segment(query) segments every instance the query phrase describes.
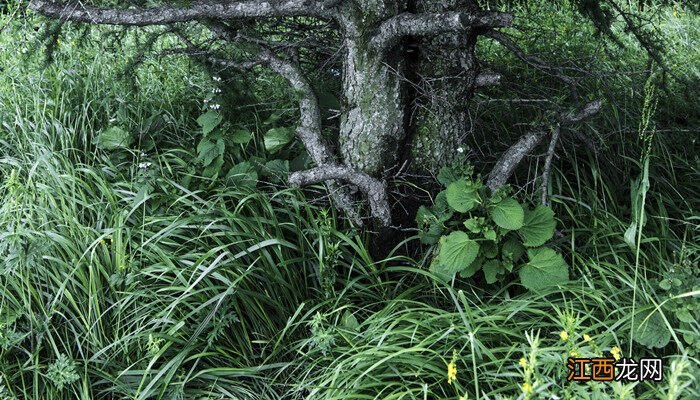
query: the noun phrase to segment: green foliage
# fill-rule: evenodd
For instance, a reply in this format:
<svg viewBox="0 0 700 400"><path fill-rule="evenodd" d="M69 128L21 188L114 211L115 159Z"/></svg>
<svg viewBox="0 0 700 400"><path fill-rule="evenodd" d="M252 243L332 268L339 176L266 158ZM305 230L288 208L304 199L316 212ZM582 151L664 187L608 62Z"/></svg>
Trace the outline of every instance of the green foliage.
<svg viewBox="0 0 700 400"><path fill-rule="evenodd" d="M581 76L581 99L604 92L610 106L601 117L563 136L560 156L552 167L550 207L524 207L521 228L516 205L530 196L539 172L534 163L517 174L518 200L506 192L488 193L467 163L441 171L437 178L446 187L463 180L451 201L465 213L452 208L445 189L417 213L419 237L407 239L383 261L368 253L370 233L344 228L344 221L296 191L280 187L287 174L311 163L293 139L271 154L264 148L266 131L293 126L292 97L271 74L251 88L238 86L246 78L230 70L221 83L197 65L175 58L163 64L147 62L137 72L138 92L116 79L130 45L110 53L112 44L88 32L80 52L71 43L82 38L69 24L55 54L56 64L44 66L29 52L23 64L15 51L0 53L0 336L0 399L94 400L111 399L403 399L514 398L667 399L700 398L700 328L700 274L698 161L692 132L695 104L685 101L677 86L659 87L658 108L648 121L659 129L653 139L632 140L644 106L644 76L624 72L645 70L647 61L638 48L610 49L557 2L528 2L533 9L519 25L542 30L548 41L519 42L529 52L557 60L575 54L612 73L601 88ZM535 100L545 92L564 99L566 91L548 73L541 77L497 48L494 68L505 75L502 85L483 91L475 101L483 115L475 122L474 139L486 155L521 135L519 123L536 114L527 102L494 101L514 96L508 78L514 74L527 90L516 93ZM664 358L664 382L567 384L565 358L621 355ZM669 63L677 74L697 75L697 17L677 6L657 9L669 38ZM0 36L1 47L20 50L36 42L33 31L11 24ZM624 234L641 209L645 223L628 245ZM250 112L240 99L277 106L281 111ZM212 129L197 123L198 117L220 113L221 119ZM553 250L554 210L561 223L555 244L569 262ZM464 250L426 253L417 241L429 245ZM441 255L461 272L448 274L440 264ZM513 284L485 286L519 277L527 292ZM138 43L131 32L114 32L129 44ZM572 139L581 135L599 148L587 148ZM448 364L455 368L455 381L447 383ZM456 267L475 251L477 255L468 266ZM687 119L686 125L671 125L673 118ZM640 183L630 187L630 177L640 174ZM422 267L432 258L435 274ZM106 134L113 126L129 133ZM3 29L8 13L0 14Z"/></svg>
<svg viewBox="0 0 700 400"><path fill-rule="evenodd" d="M438 261L439 270L452 274L459 272L468 268L476 258L479 253L480 248L478 243L470 239L465 232L455 231L448 235L441 238L440 243Z"/></svg>
<svg viewBox="0 0 700 400"><path fill-rule="evenodd" d="M132 135L127 131L117 126L113 126L106 129L99 134L97 138L97 144L99 148L106 150L113 150L129 146L133 141Z"/></svg>
<svg viewBox="0 0 700 400"><path fill-rule="evenodd" d="M537 248L528 250L529 261L520 270L519 274L523 285L530 290L540 290L547 287L560 284L569 280L568 266L560 254L549 248Z"/></svg>
<svg viewBox="0 0 700 400"><path fill-rule="evenodd" d="M54 384L59 391L79 380L79 376L76 372L75 363L64 354L60 354L54 362L48 366L47 375L48 379Z"/></svg>
<svg viewBox="0 0 700 400"><path fill-rule="evenodd" d="M541 205L539 205L532 210L528 210L524 216L523 225L518 232L522 240L523 245L530 247L537 247L543 245L553 237L556 225L554 218L554 213L551 208Z"/></svg>
<svg viewBox="0 0 700 400"><path fill-rule="evenodd" d="M451 183L447 186L446 195L447 202L452 209L457 212L464 213L469 211L481 203L481 200L479 196L479 191L484 186L479 182L474 182L461 179Z"/></svg>
<svg viewBox="0 0 700 400"><path fill-rule="evenodd" d="M220 125L223 120L223 116L219 112L212 110L208 110L200 116L195 120L202 129L202 133L205 137L216 128Z"/></svg>
<svg viewBox="0 0 700 400"><path fill-rule="evenodd" d="M650 348L662 348L668 344L671 339L671 334L665 325L665 320L659 313L653 310L648 310L636 316L637 319L634 334L634 340L640 344Z"/></svg>
<svg viewBox="0 0 700 400"><path fill-rule="evenodd" d="M278 128L272 128L267 131L264 136L264 142L265 148L269 153L274 153L280 150L292 140L294 136L292 131L283 127Z"/></svg>
<svg viewBox="0 0 700 400"><path fill-rule="evenodd" d="M490 205L490 215L495 224L504 229L509 230L518 230L523 226L524 212L523 207L513 198L506 197L501 200Z"/></svg>
<svg viewBox="0 0 700 400"><path fill-rule="evenodd" d="M415 220L421 229L419 237L424 244L433 245L439 240L437 255L431 265L431 271L447 278L458 272L462 278L469 278L482 269L486 283L491 284L503 279L516 268L523 286L531 290L539 290L548 286L562 284L569 280L568 266L560 255L551 249L543 247L553 236L555 225L554 214L549 207L539 206L532 210L527 210L514 198L507 196L505 189L489 194L487 188L479 181L474 181L467 175L448 184L447 189L438 195L434 207L420 207ZM529 262L523 265L517 264L524 252L524 246L534 248L528 250ZM444 177L457 175L452 167L444 167L439 174ZM447 207L437 202L442 198L446 199ZM467 231L460 230L463 226Z"/></svg>

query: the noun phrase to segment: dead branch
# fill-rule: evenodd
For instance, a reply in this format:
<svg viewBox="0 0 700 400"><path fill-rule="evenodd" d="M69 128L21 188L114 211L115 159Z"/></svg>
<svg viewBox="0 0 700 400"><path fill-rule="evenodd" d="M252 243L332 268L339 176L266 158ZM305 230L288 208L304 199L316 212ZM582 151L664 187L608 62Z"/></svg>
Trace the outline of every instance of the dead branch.
<svg viewBox="0 0 700 400"><path fill-rule="evenodd" d="M551 166L557 143L560 135L561 130L561 126L558 122L554 128L547 153L545 161L544 170L542 175L541 194L541 200L542 204L546 206L548 203L548 188L549 180L551 172Z"/></svg>
<svg viewBox="0 0 700 400"><path fill-rule="evenodd" d="M528 133L521 137L519 141L510 147L499 159L489 174L487 185L491 190L495 190L505 184L512 175L519 164L526 155L530 154L546 135L548 129L548 125L540 125ZM597 100L586 104L580 111L573 113L561 113L554 123L558 126L568 126L582 121L595 115L600 111L602 104L601 100Z"/></svg>
<svg viewBox="0 0 700 400"><path fill-rule="evenodd" d="M273 1L200 1L194 2L188 7L181 7L165 6L150 8L135 7L125 8L111 8L88 6L76 1L69 3L56 2L40 0L30 0L29 8L47 17L69 21L99 24L130 26L138 26L159 25L212 18L218 20L263 17L314 16L324 18L331 18L334 14L334 7L338 1L281 0Z"/></svg>

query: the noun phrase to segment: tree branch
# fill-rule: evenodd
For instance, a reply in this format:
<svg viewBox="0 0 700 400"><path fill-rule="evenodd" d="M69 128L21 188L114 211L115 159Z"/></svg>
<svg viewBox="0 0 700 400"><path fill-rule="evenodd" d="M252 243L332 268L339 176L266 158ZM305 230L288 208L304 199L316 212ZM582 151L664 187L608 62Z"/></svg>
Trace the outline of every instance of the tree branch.
<svg viewBox="0 0 700 400"><path fill-rule="evenodd" d="M357 186L367 197L369 201L372 216L376 217L385 227L391 224L391 215L386 186L384 182L374 178L363 172L355 170L349 167L332 164L328 164L313 169L292 173L289 178L289 184L296 186L302 186L330 180L340 180L345 181Z"/></svg>
<svg viewBox="0 0 700 400"><path fill-rule="evenodd" d="M556 146L560 135L561 129L561 125L557 124L553 130L552 135L546 157L545 161L544 170L542 175L541 194L541 200L542 204L546 206L548 203L548 188L549 180L551 173L551 165L555 151Z"/></svg>
<svg viewBox="0 0 700 400"><path fill-rule="evenodd" d="M538 126L536 129L524 135L501 156L489 174L487 185L491 190L495 190L504 185L514 172L516 168L524 157L530 153L539 144L546 134L547 130L547 126Z"/></svg>
<svg viewBox="0 0 700 400"><path fill-rule="evenodd" d="M507 35L501 32L491 30L484 34L500 43L514 54L521 60L527 64L537 69L555 77L571 87L573 92L575 93L576 80L572 77L568 76L558 67L554 67L549 65L545 62L537 57L526 53Z"/></svg>
<svg viewBox="0 0 700 400"><path fill-rule="evenodd" d="M475 82L475 87L477 88L490 86L494 86L499 84L502 77L500 74L496 73L486 72L482 72L477 75Z"/></svg>
<svg viewBox="0 0 700 400"><path fill-rule="evenodd" d="M64 3L41 0L31 0L29 6L34 11L51 18L87 23L130 26L161 25L207 18L216 19L227 19L266 17L311 16L326 18L333 16L333 8L338 1L289 0L263 1L252 0L246 1L193 1L191 6L187 8L167 6L151 8L132 7L124 9L87 6L79 2Z"/></svg>
<svg viewBox="0 0 700 400"><path fill-rule="evenodd" d="M293 63L280 58L267 48L261 47L261 51L250 61L238 62L214 57L209 53L195 47L185 39L184 42L188 47L181 52L202 58L213 64L228 68L249 69L262 64L284 77L299 94L300 121L296 131L297 135L309 153L317 168L292 174L289 179L290 185L301 186L313 183L326 182L328 190L335 203L356 225L361 226L362 222L352 203L351 197L347 190L339 184L340 180L356 185L367 196L373 217L378 219L382 225L387 226L392 222L385 183L368 175L337 164L334 156L327 145L322 139L321 114L316 96L310 83L298 66Z"/></svg>
<svg viewBox="0 0 700 400"><path fill-rule="evenodd" d="M519 164L526 155L530 154L546 135L549 128L548 125L540 125L530 132L521 137L519 141L510 147L499 159L489 174L487 185L491 190L495 190L505 184L512 175ZM601 100L596 100L585 105L582 109L577 112L560 114L555 123L559 126L568 126L582 121L595 115L600 111L602 104Z"/></svg>
<svg viewBox="0 0 700 400"><path fill-rule="evenodd" d="M471 28L480 27L486 27L490 28L511 26L514 17L507 13L481 11L477 12L452 11L454 12L411 14L413 13L402 13L383 22L372 39L371 44L379 53L383 53L397 45L402 38L409 36L430 36L446 32L465 31Z"/></svg>

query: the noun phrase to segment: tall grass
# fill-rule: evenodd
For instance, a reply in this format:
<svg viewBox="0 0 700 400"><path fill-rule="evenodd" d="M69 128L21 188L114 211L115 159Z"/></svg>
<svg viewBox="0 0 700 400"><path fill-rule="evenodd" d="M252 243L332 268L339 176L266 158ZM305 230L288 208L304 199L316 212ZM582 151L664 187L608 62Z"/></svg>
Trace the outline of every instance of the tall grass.
<svg viewBox="0 0 700 400"><path fill-rule="evenodd" d="M383 260L372 259L364 233L346 227L318 202L310 203L300 192L262 183L255 188L202 177L194 163L194 124L209 77L187 61L172 61L167 71L155 63L139 70L136 91L117 77L126 60L95 42L81 50L74 48L68 34L54 64L43 67L37 54L29 52L24 63L5 51L0 60L0 258L0 399L363 399L700 398L700 326L694 316L700 282L698 275L700 190L697 158L678 134L657 132L645 162L638 158L649 147L624 136L639 123L639 97L621 97L626 109L611 108L591 130L602 133L606 150L563 145L551 179L552 204L560 219L557 243L571 267L571 283L540 293L527 292L515 281L501 287L480 285L467 279L444 283L427 272L430 252L417 261L396 252ZM636 357L663 357L664 382L567 384L566 358L570 356L595 357L611 355L626 348ZM634 214L630 177L647 169L649 185L643 208L647 221L631 247L624 238ZM142 139L130 149L101 151L94 140L101 131L118 124ZM669 341L656 349L639 343L639 325L661 315L656 333ZM1 45L20 49L36 44L34 34L20 30L0 36ZM407 238L401 246L419 249L417 238ZM447 376L451 366L457 369L454 383ZM520 195L537 197L527 185Z"/></svg>

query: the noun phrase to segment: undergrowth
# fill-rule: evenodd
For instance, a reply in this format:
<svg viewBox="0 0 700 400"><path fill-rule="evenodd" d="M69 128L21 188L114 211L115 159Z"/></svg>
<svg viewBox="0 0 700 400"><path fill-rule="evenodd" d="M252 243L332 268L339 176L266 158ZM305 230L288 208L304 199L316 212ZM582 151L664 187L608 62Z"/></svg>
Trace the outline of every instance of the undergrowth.
<svg viewBox="0 0 700 400"><path fill-rule="evenodd" d="M172 60L167 71L155 63L141 67L133 82L117 78L126 60L96 44L78 50L68 39L50 66L41 65L41 54L27 52L23 61L4 51L0 57L0 269L0 399L525 399L538 398L691 399L700 397L699 219L700 199L697 146L683 131L666 133L668 99L659 98L656 114L640 105L653 97L643 78L623 115L610 111L592 130L614 132L600 136L606 148L563 146L551 180L550 199L558 221L553 243L569 265L570 281L531 292L516 280L450 279L429 272L433 251L418 235L408 238L383 260L374 259L368 251L367 234L348 227L323 204L268 177L252 185L205 172L196 147L204 139L195 121L211 98L212 75L186 60ZM665 366L663 382L567 382L567 357L661 357ZM249 120L250 142L239 143L241 151L227 153L219 168L266 163L264 132L285 113L260 110L228 92L219 97L229 119ZM98 136L115 125L134 135L131 146L100 147ZM0 36L3 48L30 48L34 35L18 28ZM249 103L262 99L278 108L285 93L270 94L257 85ZM524 204L540 197L534 184L515 194ZM525 175L529 183L539 176L534 159ZM415 260L402 254L405 246L423 251ZM639 124L645 115L658 124Z"/></svg>

